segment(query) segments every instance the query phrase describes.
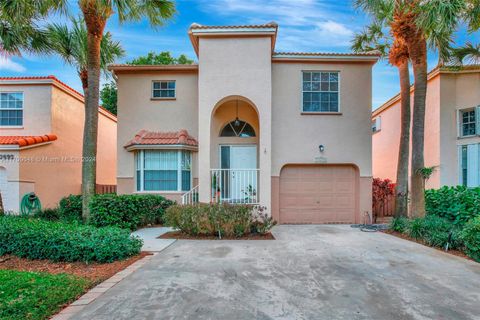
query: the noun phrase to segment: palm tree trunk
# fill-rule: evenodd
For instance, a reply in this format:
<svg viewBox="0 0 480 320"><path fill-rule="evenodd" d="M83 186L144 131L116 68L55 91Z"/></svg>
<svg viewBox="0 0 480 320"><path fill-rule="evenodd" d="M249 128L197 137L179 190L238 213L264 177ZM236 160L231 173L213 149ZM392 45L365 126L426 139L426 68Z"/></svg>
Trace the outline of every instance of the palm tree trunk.
<svg viewBox="0 0 480 320"><path fill-rule="evenodd" d="M79 74L80 79L82 84L82 87L85 99L87 99L88 91L88 71L84 69L83 69L78 72Z"/></svg>
<svg viewBox="0 0 480 320"><path fill-rule="evenodd" d="M91 198L95 195L96 173L97 136L98 130L99 87L100 77L100 46L106 21L100 17L93 2L82 8L88 33L87 36L87 46L88 50L87 59L88 94L86 95L83 143L82 182L82 193L83 197L82 206L82 216L84 221L88 222L90 218L90 212L89 205Z"/></svg>
<svg viewBox="0 0 480 320"><path fill-rule="evenodd" d="M409 46L409 51L411 59L414 73L415 83L413 115L412 141L411 184L411 212L413 217L423 217L425 214L425 204L423 178L419 171L424 167L424 145L425 111L427 87L427 49L426 42L423 38L419 39L417 37L416 41L412 41Z"/></svg>
<svg viewBox="0 0 480 320"><path fill-rule="evenodd" d="M410 134L411 111L410 108L410 91L409 64L408 60L406 60L399 64L398 67L400 81L401 95L401 130L397 168L396 194L395 211L395 217L408 216L408 194L409 162Z"/></svg>

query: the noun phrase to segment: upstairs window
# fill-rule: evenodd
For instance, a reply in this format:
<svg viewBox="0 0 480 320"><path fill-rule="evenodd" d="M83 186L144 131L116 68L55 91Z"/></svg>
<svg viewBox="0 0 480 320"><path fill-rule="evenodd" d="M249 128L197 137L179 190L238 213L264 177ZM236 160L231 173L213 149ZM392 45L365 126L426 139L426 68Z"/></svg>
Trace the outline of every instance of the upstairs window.
<svg viewBox="0 0 480 320"><path fill-rule="evenodd" d="M22 92L2 92L0 95L0 126L23 126L23 104L24 98Z"/></svg>
<svg viewBox="0 0 480 320"><path fill-rule="evenodd" d="M244 121L238 120L234 120L236 121L232 121L225 126L222 130L220 134L221 137L238 137L242 138L255 137L255 132L252 126L248 123Z"/></svg>
<svg viewBox="0 0 480 320"><path fill-rule="evenodd" d="M171 99L176 97L176 82L174 81L167 80L165 81L153 81L152 88L152 98L157 99Z"/></svg>
<svg viewBox="0 0 480 320"><path fill-rule="evenodd" d="M478 116L477 111L480 108L476 108L472 109L460 110L460 132L462 137L467 136L472 136L478 134L477 121Z"/></svg>
<svg viewBox="0 0 480 320"><path fill-rule="evenodd" d="M339 72L317 72L303 71L303 83L302 108L303 112L339 112Z"/></svg>

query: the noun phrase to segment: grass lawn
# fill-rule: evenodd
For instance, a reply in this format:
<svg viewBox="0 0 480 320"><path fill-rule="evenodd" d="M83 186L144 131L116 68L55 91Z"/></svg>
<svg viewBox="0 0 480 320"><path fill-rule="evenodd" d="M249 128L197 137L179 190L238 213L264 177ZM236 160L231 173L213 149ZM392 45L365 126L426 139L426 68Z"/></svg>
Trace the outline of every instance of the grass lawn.
<svg viewBox="0 0 480 320"><path fill-rule="evenodd" d="M91 282L86 279L64 274L51 274L39 272L28 272L12 270L0 270L0 319L3 320L37 319L42 320L47 318L59 310L67 303L71 302L85 291Z"/></svg>

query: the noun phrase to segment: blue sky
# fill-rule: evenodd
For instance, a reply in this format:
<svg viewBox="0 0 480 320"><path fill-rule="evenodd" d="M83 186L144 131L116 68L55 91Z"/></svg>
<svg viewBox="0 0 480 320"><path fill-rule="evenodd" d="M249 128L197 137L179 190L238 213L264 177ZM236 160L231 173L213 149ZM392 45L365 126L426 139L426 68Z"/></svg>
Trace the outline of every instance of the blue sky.
<svg viewBox="0 0 480 320"><path fill-rule="evenodd" d="M147 21L119 25L115 16L110 19L106 29L113 34L114 40L120 40L128 55L118 62L123 62L152 51L171 51L173 55L185 54L191 58L196 58L187 34L188 26L194 22L207 25L258 24L275 21L279 24L279 30L276 47L277 51L347 52L349 52L350 41L355 33L362 30L363 26L368 24L369 18L352 7L352 0L269 0L176 0L178 15L164 27L152 29ZM33 56L25 55L21 57L0 58L0 76L11 76L54 75L81 92L81 84L74 69L55 56ZM373 95L372 108L377 107L397 93L399 89L397 71L385 61L380 61L373 69ZM468 36L465 30L459 30L455 40L457 44L462 44L466 41L479 42L478 34ZM436 65L437 57L432 51L429 56L429 70ZM71 0L71 12L77 14L76 1ZM59 18L51 19L58 22Z"/></svg>

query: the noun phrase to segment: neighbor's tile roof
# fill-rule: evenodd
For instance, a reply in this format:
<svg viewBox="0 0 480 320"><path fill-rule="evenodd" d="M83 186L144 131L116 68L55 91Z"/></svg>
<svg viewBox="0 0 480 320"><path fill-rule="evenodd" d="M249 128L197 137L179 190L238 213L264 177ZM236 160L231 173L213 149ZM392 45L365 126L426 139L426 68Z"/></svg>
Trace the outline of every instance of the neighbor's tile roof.
<svg viewBox="0 0 480 320"><path fill-rule="evenodd" d="M132 140L131 140L124 146L125 148L136 145L179 145L194 146L198 146L198 143L196 139L188 134L187 130L183 129L176 132L156 132L144 130L139 131Z"/></svg>
<svg viewBox="0 0 480 320"><path fill-rule="evenodd" d="M259 28L257 29L264 28L277 28L278 24L277 23L273 21L265 24L244 25L223 25L219 26L203 25L196 23L192 23L190 27L190 29L232 29L253 28Z"/></svg>
<svg viewBox="0 0 480 320"><path fill-rule="evenodd" d="M354 53L339 53L317 52L274 52L273 56L340 56L338 57L345 56L378 56L381 54L377 51L370 51L372 52Z"/></svg>
<svg viewBox="0 0 480 320"><path fill-rule="evenodd" d="M57 140L57 136L53 134L46 134L48 135L38 136L0 136L0 145L17 145L21 147L38 144L41 143L49 142Z"/></svg>
<svg viewBox="0 0 480 320"><path fill-rule="evenodd" d="M34 76L14 77L0 77L0 81L5 80L9 81L22 80L52 80L64 86L68 89L77 94L83 97L83 94L77 91L65 83L61 81L53 75L48 75L50 76Z"/></svg>

